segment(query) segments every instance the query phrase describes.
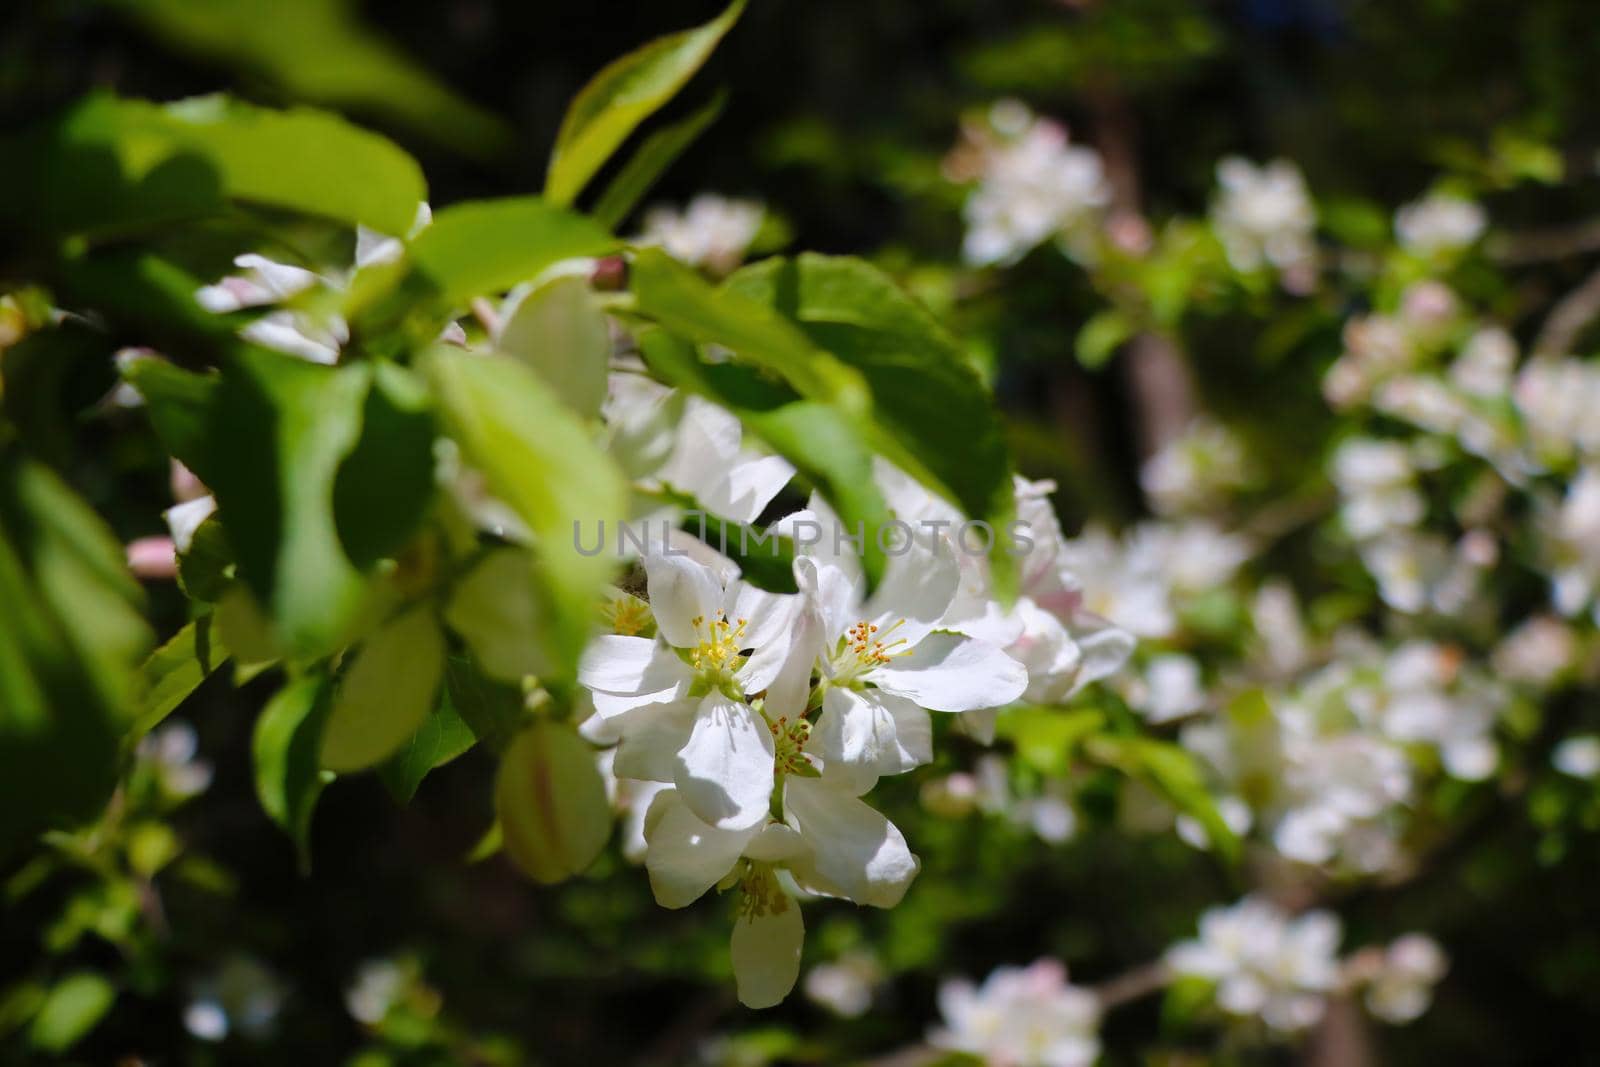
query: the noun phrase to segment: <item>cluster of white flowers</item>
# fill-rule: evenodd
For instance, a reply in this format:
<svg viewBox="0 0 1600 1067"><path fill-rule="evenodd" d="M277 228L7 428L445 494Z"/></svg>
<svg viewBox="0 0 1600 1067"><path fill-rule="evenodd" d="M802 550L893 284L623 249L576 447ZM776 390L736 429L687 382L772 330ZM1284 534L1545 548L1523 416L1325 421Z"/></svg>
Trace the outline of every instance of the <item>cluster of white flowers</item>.
<svg viewBox="0 0 1600 1067"><path fill-rule="evenodd" d="M694 197L683 211L666 205L653 207L644 216L642 233L635 240L637 244L660 247L674 258L718 276L729 273L740 265L759 232L766 216L766 208L758 201L728 198L715 194L703 193Z"/></svg>
<svg viewBox="0 0 1600 1067"><path fill-rule="evenodd" d="M803 929L797 899L819 894L887 908L901 899L920 865L898 829L861 799L884 776L902 773L932 760L931 711L961 714L970 733L988 735L998 709L1031 691L1069 693L1119 666L1133 646L1129 635L1086 613L1044 486L1018 481L1018 512L1032 549L1019 556L1022 596L1008 609L995 602L986 558L957 550L955 510L898 471L883 464L877 476L892 509L911 532L869 596L859 543L834 535L845 528L819 498L771 526L795 543L794 594L769 593L744 582L735 563L704 545L648 550L642 558L654 638L638 619L590 643L578 672L594 708L581 730L591 741L616 745L609 769L642 834L644 862L659 903L682 908L715 886L740 892L732 949L741 1001L757 1008L782 1000L796 980ZM717 408L681 403L668 457L649 475L747 522L761 512L792 477L791 466L744 450L737 424ZM662 412L674 398L633 382L626 402L607 410L617 428L637 422L641 406ZM687 441L698 461L673 463Z"/></svg>
<svg viewBox="0 0 1600 1067"><path fill-rule="evenodd" d="M1002 966L994 970L979 987L964 978L946 981L939 990L939 1005L945 1025L930 1032L929 1041L934 1047L973 1054L992 1067L1088 1067L1099 1058L1099 1005L1094 993L1068 983L1066 969L1058 960L1042 959L1025 968Z"/></svg>
<svg viewBox="0 0 1600 1067"><path fill-rule="evenodd" d="M967 261L980 265L1013 263L1046 241L1062 239L1070 253L1087 224L1093 223L1111 200L1102 158L1094 150L1069 143L1066 130L1056 122L1036 116L1019 101L1007 100L993 106L986 129L967 131L978 148L977 185L963 208L967 229L963 250Z"/></svg>
<svg viewBox="0 0 1600 1067"><path fill-rule="evenodd" d="M1329 912L1313 911L1293 918L1267 900L1248 896L1232 906L1208 910L1199 921L1199 938L1174 945L1166 955L1167 966L1177 975L1213 981L1217 1006L1231 1017L1258 1018L1274 1031L1297 1033L1321 1019L1327 996L1339 981L1338 947L1341 934L1339 920Z"/></svg>
<svg viewBox="0 0 1600 1067"><path fill-rule="evenodd" d="M1214 718L1193 722L1183 730L1182 741L1214 770L1229 798L1248 796L1281 855L1298 862L1343 868L1369 874L1394 869L1402 863L1406 805L1414 798L1420 757L1455 779L1480 782L1495 771L1500 756L1494 730L1511 696L1503 684L1467 663L1457 649L1422 641L1405 642L1387 653L1353 635L1340 642L1338 661L1312 673L1300 686L1268 698L1273 715L1265 722Z"/></svg>
<svg viewBox="0 0 1600 1067"><path fill-rule="evenodd" d="M1220 190L1212 209L1212 222L1232 266L1243 273L1269 268L1284 274L1303 272L1314 267L1316 255L1315 239L1316 212L1302 173L1293 163L1282 159L1260 166L1238 156L1221 160L1216 170Z"/></svg>
<svg viewBox="0 0 1600 1067"><path fill-rule="evenodd" d="M1198 519L1177 522L1145 522L1133 528L1119 539L1100 526L1090 526L1063 548L1068 570L1080 577L1083 604L1088 610L1139 637L1157 639L1171 636L1178 627L1178 610L1185 599L1205 593L1230 581L1251 555L1251 547L1243 536L1227 532L1210 520Z"/></svg>
<svg viewBox="0 0 1600 1067"><path fill-rule="evenodd" d="M1193 421L1184 432L1148 459L1141 470L1141 485L1156 512L1166 516L1212 512L1231 495L1249 486L1256 478L1254 466L1239 438L1225 426L1209 418L1201 417Z"/></svg>
<svg viewBox="0 0 1600 1067"><path fill-rule="evenodd" d="M1476 243L1487 229L1487 216L1481 205L1468 198L1436 191L1418 201L1403 206L1396 212L1394 228L1401 245L1408 250L1426 257L1457 252Z"/></svg>
<svg viewBox="0 0 1600 1067"><path fill-rule="evenodd" d="M1337 957L1341 931L1337 917L1326 911L1310 911L1294 917L1263 897L1250 896L1229 907L1213 909L1201 916L1198 939L1174 946L1166 956L1167 965L1176 975L1215 983L1215 1003L1225 1013L1236 1018L1257 1019L1279 1034L1293 1034L1312 1026L1323 1016L1329 994L1365 988L1365 1001L1374 1015L1391 1023L1406 1023L1422 1015L1431 1002L1432 990L1448 968L1444 953L1432 939L1420 934L1406 934L1387 946L1362 949L1343 962Z"/></svg>

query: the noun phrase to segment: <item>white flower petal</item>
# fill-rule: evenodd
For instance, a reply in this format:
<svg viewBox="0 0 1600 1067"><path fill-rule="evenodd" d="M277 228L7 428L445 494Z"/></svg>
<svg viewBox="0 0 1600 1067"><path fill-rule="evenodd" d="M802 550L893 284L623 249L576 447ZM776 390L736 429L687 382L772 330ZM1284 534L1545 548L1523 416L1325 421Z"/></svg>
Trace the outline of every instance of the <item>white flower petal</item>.
<svg viewBox="0 0 1600 1067"><path fill-rule="evenodd" d="M682 662L672 650L651 639L619 635L602 635L591 641L582 654L578 669L578 682L591 690L626 696L652 694L671 689L689 678L689 673Z"/></svg>
<svg viewBox="0 0 1600 1067"><path fill-rule="evenodd" d="M865 679L892 693L909 698L921 707L942 711L966 711L1003 706L1020 697L1029 684L1025 667L990 644L954 634L942 632L931 634L906 655L867 673Z"/></svg>
<svg viewBox="0 0 1600 1067"><path fill-rule="evenodd" d="M669 783L675 781L679 768L678 753L688 742L699 708L697 699L672 702L645 704L609 721L620 729L621 737L614 764L614 773L619 777Z"/></svg>
<svg viewBox="0 0 1600 1067"><path fill-rule="evenodd" d="M701 639L704 629L697 631L691 620L698 618L708 621L714 618L723 598L720 584L708 568L681 555L650 555L644 559L651 607L661 634L669 644L679 648L693 648Z"/></svg>
<svg viewBox="0 0 1600 1067"><path fill-rule="evenodd" d="M766 819L774 782L775 745L770 729L748 705L732 700L719 692L705 696L693 721L690 737L679 753L676 782L686 804L703 820L724 829L745 829Z"/></svg>
<svg viewBox="0 0 1600 1067"><path fill-rule="evenodd" d="M737 831L719 830L696 818L675 790L666 790L655 796L645 820L646 853L645 862L656 901L664 907L679 908L690 904L727 875L756 831L752 829Z"/></svg>
<svg viewBox="0 0 1600 1067"><path fill-rule="evenodd" d="M775 1006L783 1000L796 984L804 938L804 927L798 903L783 896L784 910L756 916L737 918L733 929L730 948L739 1002L748 1008L757 1009Z"/></svg>
<svg viewBox="0 0 1600 1067"><path fill-rule="evenodd" d="M813 851L811 856L792 861L791 867L802 884L864 904L892 908L903 896L921 866L899 831L888 819L861 801L820 780L789 777L785 789L785 812L787 820L803 835Z"/></svg>

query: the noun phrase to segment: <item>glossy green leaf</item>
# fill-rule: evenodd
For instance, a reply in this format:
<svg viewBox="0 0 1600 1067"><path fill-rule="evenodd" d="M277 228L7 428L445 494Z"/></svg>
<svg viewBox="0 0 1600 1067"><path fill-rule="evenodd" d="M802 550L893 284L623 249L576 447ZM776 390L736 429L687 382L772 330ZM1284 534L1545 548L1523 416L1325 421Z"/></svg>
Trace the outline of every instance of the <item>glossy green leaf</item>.
<svg viewBox="0 0 1600 1067"><path fill-rule="evenodd" d="M205 0L116 0L116 6L163 42L206 63L224 65L274 85L285 97L349 110L404 125L464 154L487 158L509 147L511 136L504 124L440 82L423 66L362 25L350 0Z"/></svg>
<svg viewBox="0 0 1600 1067"><path fill-rule="evenodd" d="M791 385L801 396L835 406L846 415L865 418L870 410L870 397L861 375L812 343L804 333L770 305L753 296L725 287L719 290L657 248L645 248L636 253L631 269L631 285L639 311L674 333L699 343L714 343L732 350L742 361L765 370Z"/></svg>
<svg viewBox="0 0 1600 1067"><path fill-rule="evenodd" d="M522 686L497 681L483 673L473 661L466 657L452 656L447 660L445 683L449 701L477 739L496 754L502 753L528 721L528 712Z"/></svg>
<svg viewBox="0 0 1600 1067"><path fill-rule="evenodd" d="M542 613L553 621L543 638L550 653L552 675L570 677L592 624L593 607L615 564L603 554L585 556L578 551L574 525L625 515L626 487L614 464L595 443L585 424L565 408L529 368L505 356L476 354L440 346L429 351L424 362L447 423L467 462L483 473L491 491L523 520L536 539Z"/></svg>
<svg viewBox="0 0 1600 1067"><path fill-rule="evenodd" d="M783 385L768 379L754 368L730 363L714 364L702 362L691 345L660 329L647 329L638 334L640 350L652 370L666 382L721 404L739 417L744 426L771 449L789 460L828 500L851 531L859 524L865 533L863 563L872 579L880 578L886 558L879 544L879 531L892 517L873 476L873 451L860 420L828 404L805 400Z"/></svg>
<svg viewBox="0 0 1600 1067"><path fill-rule="evenodd" d="M558 882L584 871L595 861L611 832L612 814L596 761L596 751L568 725L541 719L516 736L503 756L495 785L495 805L507 852L517 866L534 881L547 884Z"/></svg>
<svg viewBox="0 0 1600 1067"><path fill-rule="evenodd" d="M705 62L744 9L745 0L736 0L719 17L701 26L659 38L605 66L573 99L558 133L546 180L546 196L555 203L570 204L596 172L639 124L670 100Z"/></svg>
<svg viewBox="0 0 1600 1067"><path fill-rule="evenodd" d="M379 628L361 644L338 681L332 707L322 733L321 759L324 767L340 773L363 770L388 758L417 730L434 705L443 671L445 651L443 634L429 604L415 607Z"/></svg>
<svg viewBox="0 0 1600 1067"><path fill-rule="evenodd" d="M374 363L372 387L363 403L360 419L361 434L354 448L338 469L333 492L333 510L340 543L352 563L364 571L381 559L388 558L410 541L425 517L435 492L435 423L425 388L415 376L394 364Z"/></svg>
<svg viewBox="0 0 1600 1067"><path fill-rule="evenodd" d="M592 214L601 224L614 229L626 219L665 172L719 116L726 102L727 93L721 91L706 104L687 117L658 131L645 140L616 175L594 206Z"/></svg>
<svg viewBox="0 0 1600 1067"><path fill-rule="evenodd" d="M319 674L293 679L271 699L257 720L253 740L256 791L260 803L270 818L289 834L299 853L302 867L309 867L309 836L312 814L321 792L335 776L321 767L319 757L322 731L330 703L331 688L327 678Z"/></svg>
<svg viewBox="0 0 1600 1067"><path fill-rule="evenodd" d="M394 798L401 804L410 802L424 778L435 769L455 759L469 750L477 741L476 736L454 707L447 688L441 691L440 699L415 732L379 770L379 776Z"/></svg>
<svg viewBox="0 0 1600 1067"><path fill-rule="evenodd" d="M871 417L866 429L873 448L959 507L969 517L988 521L997 532L1004 529L1015 511L1011 465L1000 419L976 369L953 337L926 311L877 268L853 258L805 254L791 260L772 258L740 270L723 287L771 308L795 323L816 348L826 351L861 377L871 395ZM997 552L997 578L1007 557Z"/></svg>
<svg viewBox="0 0 1600 1067"><path fill-rule="evenodd" d="M212 616L206 616L188 624L149 657L142 668L144 691L139 703L135 727L129 739L134 740L151 730L187 699L210 675L228 659L228 652L222 643Z"/></svg>
<svg viewBox="0 0 1600 1067"><path fill-rule="evenodd" d="M410 259L414 272L439 301L449 305L460 304L474 296L501 292L533 278L555 263L572 258L604 255L616 248L616 239L592 220L534 197L465 202L442 210L411 244Z"/></svg>
<svg viewBox="0 0 1600 1067"><path fill-rule="evenodd" d="M366 365L328 368L265 350L246 350L223 376L206 439L216 464L210 472L197 471L215 493L241 573L276 622L278 634L291 651L310 655L337 648L362 604L366 588L362 576L341 545L332 502L339 467L356 446L370 378Z"/></svg>
<svg viewBox="0 0 1600 1067"><path fill-rule="evenodd" d="M334 115L307 109L269 110L218 97L197 98L165 106L101 95L91 96L61 117L7 142L4 154L11 163L0 178L0 214L11 213L22 228L57 233L97 233L210 214L232 201L306 213L399 235L408 231L427 190L419 165L399 147Z"/></svg>

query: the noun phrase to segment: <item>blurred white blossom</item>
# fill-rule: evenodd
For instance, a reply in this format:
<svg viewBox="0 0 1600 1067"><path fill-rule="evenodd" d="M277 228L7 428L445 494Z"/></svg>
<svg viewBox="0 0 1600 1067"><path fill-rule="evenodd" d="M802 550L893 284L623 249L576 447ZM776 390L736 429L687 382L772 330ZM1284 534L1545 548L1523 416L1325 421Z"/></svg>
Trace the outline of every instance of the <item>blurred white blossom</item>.
<svg viewBox="0 0 1600 1067"><path fill-rule="evenodd" d="M1053 238L1073 236L1073 231L1093 219L1111 201L1101 156L1091 149L1070 144L1064 126L1034 115L1017 101L1003 101L992 108L989 133L982 140L977 188L968 196L964 211L967 229L963 247L966 260L977 265L1006 264L1020 260L1027 252Z"/></svg>
<svg viewBox="0 0 1600 1067"><path fill-rule="evenodd" d="M1168 950L1166 964L1180 976L1203 978L1216 983L1216 1004L1228 1015L1261 1019L1271 1029L1282 1032L1300 1031L1320 1020L1327 995L1338 981L1337 949L1341 930L1336 916L1316 910L1294 918L1264 899L1249 896L1230 907L1208 910L1200 919L1198 939L1181 943Z"/></svg>
<svg viewBox="0 0 1600 1067"><path fill-rule="evenodd" d="M1305 267L1314 261L1316 213L1301 171L1292 163L1282 159L1260 166L1240 157L1227 157L1217 165L1219 194L1212 208L1212 222L1234 269L1247 272L1269 267L1281 272Z"/></svg>
<svg viewBox="0 0 1600 1067"><path fill-rule="evenodd" d="M1426 256L1456 251L1474 244L1483 234L1487 226L1487 216L1482 207L1473 200L1444 193L1433 193L1420 200L1403 206L1396 212L1395 230L1400 243L1410 251Z"/></svg>
<svg viewBox="0 0 1600 1067"><path fill-rule="evenodd" d="M760 229L766 214L764 206L756 201L726 198L715 194L703 193L694 197L684 210L663 206L652 207L643 217L643 231L635 243L659 246L675 259L718 275L729 273L741 263Z"/></svg>
<svg viewBox="0 0 1600 1067"><path fill-rule="evenodd" d="M965 979L949 979L940 986L939 1003L944 1025L929 1032L929 1042L935 1047L974 1054L990 1067L1090 1067L1099 1056L1099 1008L1094 994L1068 983L1065 967L1056 960L1042 959L1025 968L999 966L978 987Z"/></svg>
<svg viewBox="0 0 1600 1067"><path fill-rule="evenodd" d="M1365 998L1368 1008L1379 1018L1392 1023L1407 1023L1419 1017L1430 1007L1434 987L1445 974L1448 964L1444 952L1432 938L1422 934L1407 934L1389 945L1369 982Z"/></svg>

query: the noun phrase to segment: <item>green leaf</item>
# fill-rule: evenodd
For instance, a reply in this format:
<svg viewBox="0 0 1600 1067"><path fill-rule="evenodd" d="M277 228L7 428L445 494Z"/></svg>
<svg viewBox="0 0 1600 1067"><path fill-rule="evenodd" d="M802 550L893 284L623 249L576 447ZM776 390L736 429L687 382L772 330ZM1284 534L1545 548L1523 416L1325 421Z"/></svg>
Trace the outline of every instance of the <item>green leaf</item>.
<svg viewBox="0 0 1600 1067"><path fill-rule="evenodd" d="M1110 309L1100 312L1088 320L1078 333L1075 344L1076 355L1081 365L1090 370L1098 369L1107 363L1119 347L1132 338L1136 331L1133 323L1119 310Z"/></svg>
<svg viewBox="0 0 1600 1067"><path fill-rule="evenodd" d="M474 296L500 292L531 279L561 260L607 254L616 248L616 238L592 220L536 198L527 197L467 202L441 210L411 244L410 259L414 269L440 301L453 306Z"/></svg>
<svg viewBox="0 0 1600 1067"><path fill-rule="evenodd" d="M496 348L531 367L568 407L583 417L597 417L606 396L611 343L609 326L586 279L574 276L561 276L526 294L508 317L496 341Z"/></svg>
<svg viewBox="0 0 1600 1067"><path fill-rule="evenodd" d="M770 448L790 461L830 502L850 531L859 526L865 532L863 562L869 577L880 578L886 559L878 541L879 531L892 517L873 476L873 451L864 434L861 421L828 404L803 400L792 390L763 377L753 368L730 363L710 364L701 362L691 345L660 329L646 329L637 334L640 350L652 370L666 382L719 403L737 415L744 425Z"/></svg>
<svg viewBox="0 0 1600 1067"><path fill-rule="evenodd" d="M95 233L213 214L230 200L315 215L350 224L362 223L386 234L406 234L427 191L419 165L394 143L329 114L308 109L266 110L221 97L197 98L165 106L98 95L89 97L62 117L4 143L3 156L13 162L0 177L0 213L11 214L21 228L49 233Z"/></svg>
<svg viewBox="0 0 1600 1067"><path fill-rule="evenodd" d="M134 728L127 741L132 743L155 727L173 711L219 667L228 659L229 652L222 644L211 616L205 616L187 625L146 660L142 669L145 688L139 704Z"/></svg>
<svg viewBox="0 0 1600 1067"><path fill-rule="evenodd" d="M549 625L536 592L534 561L525 550L504 546L487 553L454 585L444 618L470 649L475 661L490 677L519 686L525 677L546 673L550 660L543 647L542 630Z"/></svg>
<svg viewBox="0 0 1600 1067"><path fill-rule="evenodd" d="M1105 726L1105 714L1095 709L1064 710L1053 708L1019 705L1004 710L997 721L995 734L1013 741L1018 758L1044 775L1067 775L1082 742Z"/></svg>
<svg viewBox="0 0 1600 1067"><path fill-rule="evenodd" d="M438 345L426 354L425 365L446 420L468 463L483 473L491 491L524 521L535 538L542 612L552 623L541 639L550 654L552 675L570 679L592 624L593 608L615 564L601 554L586 557L577 550L576 525L626 515L626 485L611 459L596 445L586 426L557 400L530 369L505 356L475 354Z"/></svg>
<svg viewBox="0 0 1600 1067"><path fill-rule="evenodd" d="M410 802L424 778L435 769L455 759L470 749L477 741L476 736L454 707L447 688L442 691L437 705L427 716L410 739L379 769L379 776L398 803L405 804Z"/></svg>
<svg viewBox="0 0 1600 1067"><path fill-rule="evenodd" d="M99 1024L115 1002L116 991L110 980L98 973L82 971L63 977L47 994L29 1029L29 1042L33 1048L50 1053L65 1052L82 1039Z"/></svg>
<svg viewBox="0 0 1600 1067"><path fill-rule="evenodd" d="M527 723L528 713L521 687L496 681L482 673L469 658L452 656L447 660L445 678L448 700L476 738L497 754L503 753L513 738Z"/></svg>
<svg viewBox="0 0 1600 1067"><path fill-rule="evenodd" d="M362 25L350 0L206 0L115 0L115 5L168 46L208 63L222 64L273 85L284 97L346 109L401 124L461 153L482 158L500 154L510 147L511 134L504 124L440 82L426 68Z"/></svg>
<svg viewBox="0 0 1600 1067"><path fill-rule="evenodd" d="M591 215L603 225L614 230L628 217L661 176L719 116L726 102L727 92L719 92L706 104L686 118L652 134L629 159L608 186L595 205Z"/></svg>
<svg viewBox="0 0 1600 1067"><path fill-rule="evenodd" d="M214 514L207 517L194 531L187 550L178 554L178 582L189 599L214 604L221 596L229 580L229 572L234 564L233 553L220 520Z"/></svg>
<svg viewBox="0 0 1600 1067"><path fill-rule="evenodd" d="M632 264L630 279L638 310L674 333L698 343L715 343L732 350L743 361L765 370L791 385L803 397L832 405L848 416L866 418L870 411L870 397L861 375L812 343L805 333L762 300L727 286L719 290L657 248L639 249Z"/></svg>
<svg viewBox="0 0 1600 1067"><path fill-rule="evenodd" d="M0 445L0 614L0 854L37 829L89 816L100 808L115 782L119 747L141 688L137 666L153 642L142 616L142 591L127 572L122 547L91 510L44 467L6 455Z"/></svg>
<svg viewBox="0 0 1600 1067"><path fill-rule="evenodd" d="M700 68L742 12L745 0L735 0L720 16L702 26L661 37L605 66L574 98L560 128L550 162L545 193L556 204L570 204L596 172L639 124L670 100Z"/></svg>
<svg viewBox="0 0 1600 1067"><path fill-rule="evenodd" d="M868 439L879 452L974 519L988 521L994 532L996 579L1005 580L1011 569L1004 532L1015 511L1012 471L1001 422L981 378L961 347L931 315L877 268L853 258L805 254L791 260L772 258L742 269L730 278L723 288L773 308L798 325L816 349L827 351L857 374L871 394L871 417L866 423Z"/></svg>
<svg viewBox="0 0 1600 1067"><path fill-rule="evenodd" d="M613 817L596 761L596 751L568 725L541 719L515 737L502 759L495 786L495 805L506 851L517 866L533 880L547 885L580 873L594 863L610 834Z"/></svg>
<svg viewBox="0 0 1600 1067"><path fill-rule="evenodd" d="M1194 756L1179 745L1144 737L1103 735L1093 739L1087 747L1089 755L1153 786L1180 811L1196 819L1204 828L1213 847L1229 863L1237 861L1240 840L1223 819L1212 796L1206 787L1204 775Z"/></svg>
<svg viewBox="0 0 1600 1067"><path fill-rule="evenodd" d="M262 806L271 819L289 834L299 852L302 868L309 868L309 836L312 813L322 791L335 776L320 766L321 734L329 707L330 685L325 675L313 674L292 680L272 698L256 722L253 741L256 792Z"/></svg>
<svg viewBox="0 0 1600 1067"><path fill-rule="evenodd" d="M213 471L212 456L207 447L207 434L220 384L220 378L214 373L201 374L185 370L159 357L143 356L120 361L121 375L141 396L155 430L169 453L187 466L203 481L209 482Z"/></svg>
<svg viewBox="0 0 1600 1067"><path fill-rule="evenodd" d="M407 370L386 362L373 363L373 380L360 415L361 436L338 470L333 491L333 512L340 543L352 563L362 571L391 556L409 542L422 523L435 492L435 423L424 384Z"/></svg>
<svg viewBox="0 0 1600 1067"><path fill-rule="evenodd" d="M423 604L385 624L363 642L340 678L330 714L322 732L321 753L322 766L339 773L359 771L385 760L417 730L434 704L444 666L445 641L430 604Z"/></svg>
<svg viewBox="0 0 1600 1067"><path fill-rule="evenodd" d="M365 364L331 369L266 350L244 350L224 374L208 429L207 447L216 459L214 469L198 473L212 488L241 572L277 623L278 636L295 652L310 655L326 653L339 646L362 605L366 590L362 576L341 545L334 512L334 487L340 466L356 446L371 373Z"/></svg>

